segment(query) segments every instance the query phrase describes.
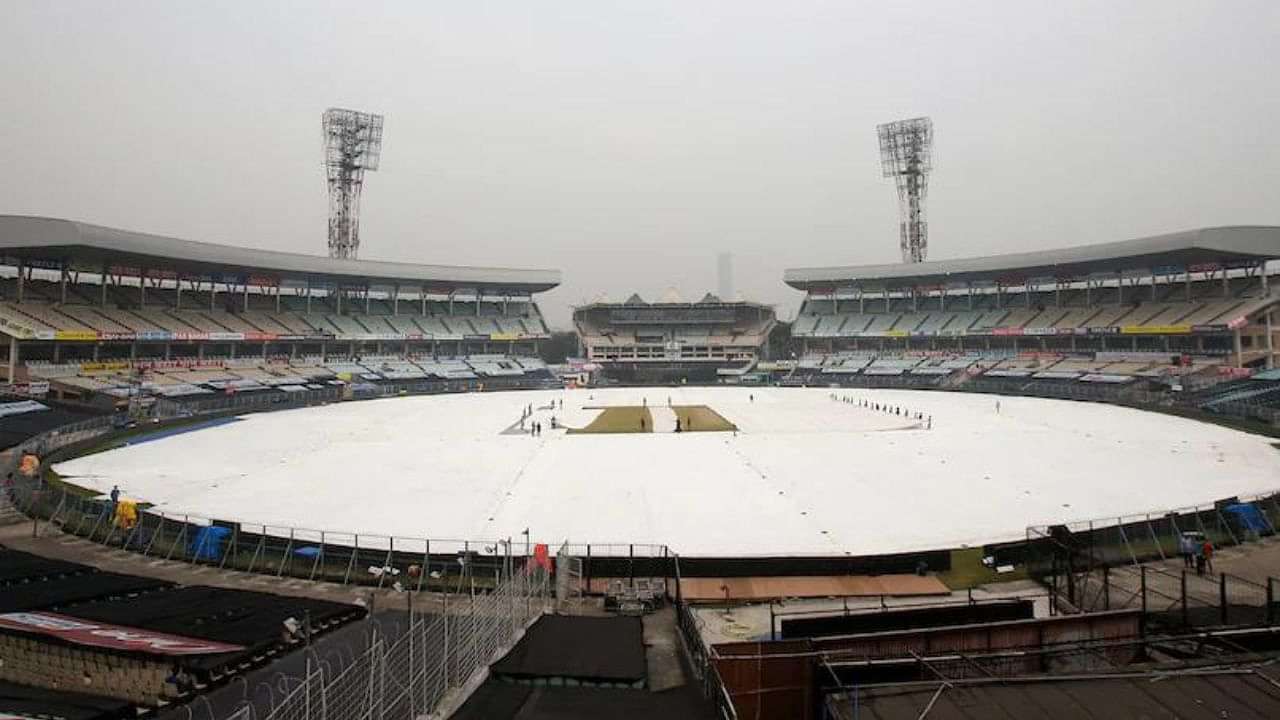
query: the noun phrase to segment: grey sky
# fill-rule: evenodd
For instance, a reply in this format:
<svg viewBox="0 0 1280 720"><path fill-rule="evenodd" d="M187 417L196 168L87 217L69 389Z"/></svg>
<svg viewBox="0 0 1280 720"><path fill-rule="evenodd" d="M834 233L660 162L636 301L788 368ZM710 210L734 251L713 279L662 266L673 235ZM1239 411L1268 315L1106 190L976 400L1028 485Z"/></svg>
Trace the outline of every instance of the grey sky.
<svg viewBox="0 0 1280 720"><path fill-rule="evenodd" d="M619 300L635 289L651 299L673 285L689 299L715 288L715 253L734 253L736 286L747 298L777 303L788 316L800 297L780 283L783 267L897 261L896 195L880 174L874 127L878 122L929 114L935 125L937 161L930 187L931 259L1105 241L1201 225L1280 223L1280 1L1260 0L896 3L665 0L463 3L62 2L6 0L0 7L0 136L7 167L0 179L0 212L46 214L203 240L323 254L327 211L318 121L327 106L346 106L387 115L383 168L366 180L361 256L370 259L561 268L565 285L541 300L552 323L566 327L569 306L604 292Z"/></svg>

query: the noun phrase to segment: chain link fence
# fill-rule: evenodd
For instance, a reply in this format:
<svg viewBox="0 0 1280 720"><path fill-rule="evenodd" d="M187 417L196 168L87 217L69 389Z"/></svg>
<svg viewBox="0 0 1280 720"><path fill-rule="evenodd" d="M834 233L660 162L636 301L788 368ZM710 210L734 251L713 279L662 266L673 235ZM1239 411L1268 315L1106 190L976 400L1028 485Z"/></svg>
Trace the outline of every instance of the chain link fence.
<svg viewBox="0 0 1280 720"><path fill-rule="evenodd" d="M192 720L410 720L426 715L441 715L465 699L466 693L482 682L489 665L508 651L528 626L547 609L549 582L546 572L525 573L513 562L508 565L514 570L489 593L446 597L444 604L427 612L409 611L406 621L380 624L370 621L366 646L354 655L305 649L305 663L296 674L280 674L254 687L245 686L245 698L234 711L219 717L196 708L189 713Z"/></svg>

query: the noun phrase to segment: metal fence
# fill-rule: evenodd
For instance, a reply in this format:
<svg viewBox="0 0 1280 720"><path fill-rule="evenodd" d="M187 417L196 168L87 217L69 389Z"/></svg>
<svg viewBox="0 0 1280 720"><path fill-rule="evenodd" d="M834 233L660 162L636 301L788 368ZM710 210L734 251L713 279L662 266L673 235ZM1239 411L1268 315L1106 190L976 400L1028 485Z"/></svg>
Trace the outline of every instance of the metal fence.
<svg viewBox="0 0 1280 720"><path fill-rule="evenodd" d="M1027 529L1026 558L1028 572L1048 586L1054 611L1081 612L1140 607L1153 622L1174 626L1269 624L1277 619L1277 579L1269 577L1253 580L1225 573L1214 573L1212 567L1198 568L1194 556L1185 553L1182 544L1183 533L1197 533L1215 548L1245 546L1275 535L1280 523L1280 491L1152 513L1081 521L1053 526L1032 526Z"/></svg>
<svg viewBox="0 0 1280 720"><path fill-rule="evenodd" d="M340 653L316 653L307 648L305 665L295 675L278 675L266 683L266 692L246 685L244 698L233 713L222 716L227 720L409 720L456 705L482 680L489 664L497 660L547 607L549 583L546 573L525 574L509 562L510 571L490 593L446 597L443 607L429 612L409 611L406 621L389 632L371 620L367 647L353 658ZM224 720L203 714L196 708L190 714L194 720Z"/></svg>

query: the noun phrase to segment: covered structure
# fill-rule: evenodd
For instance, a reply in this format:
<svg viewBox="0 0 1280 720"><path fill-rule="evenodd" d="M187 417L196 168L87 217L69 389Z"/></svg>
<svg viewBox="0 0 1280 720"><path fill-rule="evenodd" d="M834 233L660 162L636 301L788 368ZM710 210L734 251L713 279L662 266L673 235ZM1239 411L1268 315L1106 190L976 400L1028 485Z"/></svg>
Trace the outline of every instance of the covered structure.
<svg viewBox="0 0 1280 720"><path fill-rule="evenodd" d="M383 344L406 353L413 348L438 353L437 341L449 341L452 355L526 350L549 334L532 297L560 284L560 271L435 265L338 259L201 242L53 218L0 215L0 332L8 337L8 376L12 382L29 348L40 361L119 355L122 346L130 359L145 356L228 354L327 353L336 340L349 355L384 351Z"/></svg>
<svg viewBox="0 0 1280 720"><path fill-rule="evenodd" d="M855 349L1129 351L1213 353L1232 356L1235 365L1276 364L1273 311L1277 295L1266 264L1280 257L1280 226L1236 226L1198 229L1136 239L1042 251L907 264L786 269L783 281L808 295L792 334L804 340L825 339L828 350L847 349L842 339ZM983 339L965 343L970 335Z"/></svg>

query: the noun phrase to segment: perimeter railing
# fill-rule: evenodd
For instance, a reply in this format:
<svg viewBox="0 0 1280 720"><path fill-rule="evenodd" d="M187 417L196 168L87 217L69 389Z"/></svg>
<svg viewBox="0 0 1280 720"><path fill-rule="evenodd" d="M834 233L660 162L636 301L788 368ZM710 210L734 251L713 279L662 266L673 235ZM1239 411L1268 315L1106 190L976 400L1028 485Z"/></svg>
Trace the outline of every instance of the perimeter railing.
<svg viewBox="0 0 1280 720"><path fill-rule="evenodd" d="M1029 574L1045 582L1056 611L1069 612L1142 608L1152 621L1174 626L1271 624L1280 619L1280 605L1276 604L1280 581L1268 575L1250 578L1214 570L1212 553L1202 568L1197 557L1203 554L1203 542L1209 541L1215 554L1219 550L1269 541L1280 527L1280 491L1155 512L1027 528L1026 561Z"/></svg>

